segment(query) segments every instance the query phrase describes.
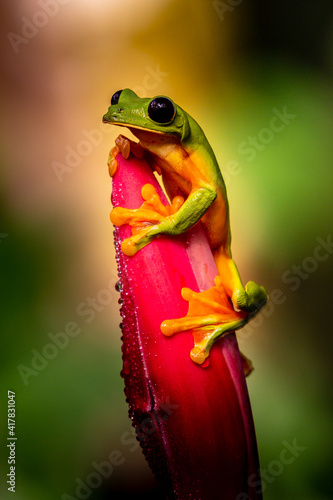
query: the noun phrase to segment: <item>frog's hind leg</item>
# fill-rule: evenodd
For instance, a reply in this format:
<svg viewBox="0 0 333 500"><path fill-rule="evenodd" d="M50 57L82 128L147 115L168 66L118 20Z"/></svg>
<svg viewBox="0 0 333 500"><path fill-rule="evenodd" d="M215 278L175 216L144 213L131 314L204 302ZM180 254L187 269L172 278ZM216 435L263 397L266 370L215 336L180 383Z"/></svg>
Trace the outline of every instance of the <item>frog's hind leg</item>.
<svg viewBox="0 0 333 500"><path fill-rule="evenodd" d="M235 310L240 310L248 313L255 314L267 303L267 294L265 288L256 284L255 282L251 281L248 282L244 288L236 265L230 255L230 251L225 250L221 247L213 252L214 257L218 270L220 277L221 275L226 292L231 299L233 303Z"/></svg>
<svg viewBox="0 0 333 500"><path fill-rule="evenodd" d="M215 341L227 334L233 332L246 324L250 315L241 311L236 312L226 294L221 278L216 276L214 286L207 290L202 292L195 292L187 288L182 288L182 296L189 304L188 314L182 318L166 320L161 324L161 330L164 335L171 336L179 332L192 330L194 341L194 346L190 354L192 360L198 364L202 364L209 355L210 350Z"/></svg>
<svg viewBox="0 0 333 500"><path fill-rule="evenodd" d="M248 283L244 289L236 266L228 253L218 250L213 253L218 269L219 275L214 278L215 286L201 292L195 292L187 288L182 288L182 296L189 304L188 312L185 317L165 320L161 325L161 330L164 335L169 336L185 331L192 331L194 342L194 346L190 354L192 361L202 365L209 355L210 350L215 342L222 337L242 327L257 313L267 300L266 290L252 282ZM241 354L244 373L249 374L253 368L251 362Z"/></svg>

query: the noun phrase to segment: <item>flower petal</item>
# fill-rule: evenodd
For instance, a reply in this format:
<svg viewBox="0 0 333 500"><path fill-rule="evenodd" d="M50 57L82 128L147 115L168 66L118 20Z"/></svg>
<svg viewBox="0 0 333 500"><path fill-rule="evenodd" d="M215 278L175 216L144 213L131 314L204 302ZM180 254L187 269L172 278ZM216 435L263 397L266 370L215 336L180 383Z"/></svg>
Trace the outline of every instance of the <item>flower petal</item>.
<svg viewBox="0 0 333 500"><path fill-rule="evenodd" d="M115 241L121 290L123 326L123 375L125 382L125 392L129 406L129 412L148 463L171 499L235 499L243 492L243 498L261 499L258 458L252 415L235 334L230 334L218 341L211 350L209 363L205 368L193 362L189 355L193 345L193 338L190 332L182 332L173 337L167 337L161 333L160 324L167 319L184 317L189 306L180 293L185 286L197 292L213 285L217 272L212 254L199 224L185 235L174 237L160 236L129 258L121 250L121 242L132 235L131 227L124 225L115 229ZM127 160L117 154L118 167L113 179L112 202L114 206L136 209L142 205L141 189L146 184L152 184L166 206L167 201L150 168L143 159L137 159L131 154ZM247 483L250 476L252 487Z"/></svg>

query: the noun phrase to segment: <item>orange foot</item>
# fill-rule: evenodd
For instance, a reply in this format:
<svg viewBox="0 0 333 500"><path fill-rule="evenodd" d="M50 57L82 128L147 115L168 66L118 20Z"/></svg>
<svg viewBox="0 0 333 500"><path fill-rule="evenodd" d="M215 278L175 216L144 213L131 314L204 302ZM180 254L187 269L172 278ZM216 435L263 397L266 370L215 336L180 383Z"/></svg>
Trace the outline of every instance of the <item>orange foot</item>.
<svg viewBox="0 0 333 500"><path fill-rule="evenodd" d="M144 149L137 143L129 139L122 135L120 135L116 138L115 143L116 145L112 148L109 154L108 161L109 174L111 178L114 176L117 170L118 164L116 158L117 154L120 152L125 159L129 159L128 158L131 153L138 158L143 158L144 154Z"/></svg>
<svg viewBox="0 0 333 500"><path fill-rule="evenodd" d="M195 292L187 288L183 288L181 293L183 298L189 302L189 308L186 316L178 319L166 320L161 324L161 330L164 335L171 336L179 332L193 330L194 346L190 353L191 359L198 364L203 364L209 355L210 350L216 340L240 328L246 324L249 318L249 314L242 311L235 311L232 304L225 291L221 278L217 275L214 280L215 285L206 291L200 292ZM253 369L251 362L243 355L242 360L244 371L246 375Z"/></svg>
<svg viewBox="0 0 333 500"><path fill-rule="evenodd" d="M178 211L184 202L184 198L179 195L173 198L171 205L163 205L155 188L151 184L147 184L142 187L141 194L144 202L140 208L136 209L129 209L117 207L112 210L110 216L111 222L116 226L127 224L132 225L132 236L126 239L122 242L121 249L125 255L132 256L139 250L145 246L155 237L163 233L163 225L167 226L170 222L169 217Z"/></svg>

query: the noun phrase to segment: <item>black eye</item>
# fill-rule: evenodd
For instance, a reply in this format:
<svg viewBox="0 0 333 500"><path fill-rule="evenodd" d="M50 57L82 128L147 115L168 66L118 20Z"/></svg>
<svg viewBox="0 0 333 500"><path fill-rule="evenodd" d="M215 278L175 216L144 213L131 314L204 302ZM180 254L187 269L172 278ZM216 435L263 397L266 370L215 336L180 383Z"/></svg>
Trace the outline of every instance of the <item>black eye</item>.
<svg viewBox="0 0 333 500"><path fill-rule="evenodd" d="M174 117L176 111L173 102L169 99L165 97L156 97L149 103L148 110L149 117L154 121L158 123L167 123L172 121Z"/></svg>
<svg viewBox="0 0 333 500"><path fill-rule="evenodd" d="M118 91L114 93L111 99L111 105L113 105L118 104L118 103L122 90L118 90Z"/></svg>

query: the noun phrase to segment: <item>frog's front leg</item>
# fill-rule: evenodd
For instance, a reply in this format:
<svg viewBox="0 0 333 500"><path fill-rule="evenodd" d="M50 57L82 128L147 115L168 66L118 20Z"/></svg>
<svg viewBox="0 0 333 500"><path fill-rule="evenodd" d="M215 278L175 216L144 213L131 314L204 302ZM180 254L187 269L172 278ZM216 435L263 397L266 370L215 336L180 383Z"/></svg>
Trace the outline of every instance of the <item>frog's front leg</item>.
<svg viewBox="0 0 333 500"><path fill-rule="evenodd" d="M135 142L120 134L115 141L115 145L110 151L107 164L108 164L109 173L110 177L114 177L118 167L116 157L119 151L126 160L129 156L131 152L134 156L140 159L144 157L144 149L140 145L140 144Z"/></svg>
<svg viewBox="0 0 333 500"><path fill-rule="evenodd" d="M123 241L121 247L124 254L130 256L136 255L137 251L147 245L157 234L167 233L171 214L176 213L184 202L182 197L178 196L173 199L171 205L165 206L161 202L160 198L155 189L151 184L147 184L142 187L141 194L144 201L143 205L137 209L129 209L117 207L112 210L110 216L111 222L116 226L121 226L128 223L132 228L132 236Z"/></svg>
<svg viewBox="0 0 333 500"><path fill-rule="evenodd" d="M138 209L127 209L119 207L114 208L110 215L111 220L114 225L119 226L126 224L132 225L133 231L133 235L122 242L122 251L129 256L133 256L139 250L148 244L156 237L163 234L172 235L180 234L186 231L198 222L216 198L216 193L214 189L207 185L203 185L193 190L185 202L183 198L178 196L173 199L171 206L164 206L161 202L159 197L152 185L148 184L143 187L141 193L145 203Z"/></svg>

